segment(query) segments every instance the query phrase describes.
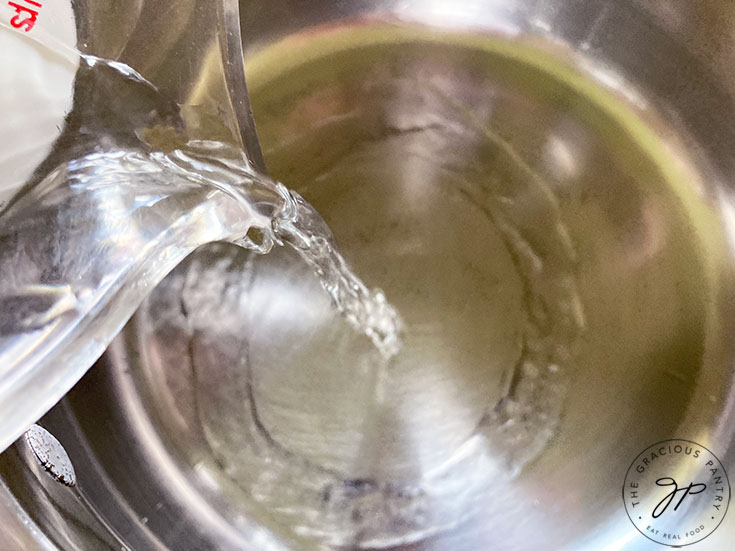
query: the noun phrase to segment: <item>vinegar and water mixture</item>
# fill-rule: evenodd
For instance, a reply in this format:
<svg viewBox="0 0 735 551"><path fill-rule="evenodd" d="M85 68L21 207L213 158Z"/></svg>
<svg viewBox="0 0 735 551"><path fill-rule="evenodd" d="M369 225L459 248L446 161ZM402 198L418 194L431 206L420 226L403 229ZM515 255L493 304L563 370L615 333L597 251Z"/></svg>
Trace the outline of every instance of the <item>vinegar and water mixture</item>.
<svg viewBox="0 0 735 551"><path fill-rule="evenodd" d="M682 181L619 100L551 62L456 37L406 34L393 30L380 35L347 30L304 44L283 44L256 56L247 70L254 111L271 176L295 191L251 170L232 146L191 136L167 115L138 136L140 145L95 151L57 171L55 177L78 186L128 183L137 198L121 210L139 217L164 200L189 205L188 225L221 224L223 242L199 247L154 289L111 349L112 380L126 381L115 400L133 395L175 461L192 466L189 482L205 495L217 488L219 512L235 525L243 514L309 549L323 545L374 548L437 539L436 550L453 548L440 535L479 519L496 519L508 542L525 530L555 532L550 511L570 507L578 492L592 495L616 476L614 469L578 484L577 449L599 442L592 452L602 465L613 449L645 437L651 426L676 427L693 381L704 360L704 337L718 235L706 225L704 204ZM465 538L477 537L475 549L490 549L491 536L462 529ZM522 508L529 524L501 521ZM85 420L83 399L68 400ZM609 439L593 436L600 426L609 427ZM205 202L221 204L215 211L202 210ZM554 468L554 484L542 474Z"/></svg>

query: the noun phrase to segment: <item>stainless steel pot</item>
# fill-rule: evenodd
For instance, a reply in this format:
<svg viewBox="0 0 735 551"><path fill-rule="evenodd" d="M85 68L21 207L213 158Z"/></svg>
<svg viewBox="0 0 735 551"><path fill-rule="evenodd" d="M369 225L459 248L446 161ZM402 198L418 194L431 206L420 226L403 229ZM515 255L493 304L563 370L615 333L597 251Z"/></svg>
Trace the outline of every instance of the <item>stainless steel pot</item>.
<svg viewBox="0 0 735 551"><path fill-rule="evenodd" d="M723 2L560 0L425 2L241 2L239 14L254 112L270 173L300 191L324 216L357 272L395 303L410 327L402 360L386 371L371 368L365 343L339 324L309 272L284 250L259 259L223 244L196 252L157 288L98 364L41 422L65 445L77 471L80 495L43 475L22 443L0 456L2 539L12 549L162 549L179 550L379 548L414 550L542 549L617 550L659 549L626 513L624 486L630 465L647 446L669 439L687 439L714 452L726 470L735 472L733 437L732 175L734 171L735 7ZM177 3L175 8L144 0L113 7L79 3L82 43L90 52L128 62L179 103L216 105L234 133L251 123L230 86L239 48L229 42L235 8L218 11L205 2ZM732 513L694 549L728 549L735 533ZM204 30L221 40L193 53L186 46ZM166 32L146 32L157 17L167 19Z"/></svg>

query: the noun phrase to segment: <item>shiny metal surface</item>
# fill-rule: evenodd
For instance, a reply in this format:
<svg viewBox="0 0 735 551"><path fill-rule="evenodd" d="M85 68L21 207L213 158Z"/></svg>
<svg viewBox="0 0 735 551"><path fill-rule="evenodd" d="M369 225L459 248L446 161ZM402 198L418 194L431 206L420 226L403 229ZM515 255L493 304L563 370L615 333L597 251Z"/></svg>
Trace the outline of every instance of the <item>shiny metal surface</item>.
<svg viewBox="0 0 735 551"><path fill-rule="evenodd" d="M42 422L68 450L90 508L67 508L65 489L40 476L21 444L0 456L4 529L18 549L116 549L118 536L130 550L391 548L413 550L555 549L644 551L661 547L639 535L626 517L619 494L627 468L641 449L666 438L694 439L714 451L731 474L735 472L733 441L732 165L735 142L732 7L720 2L467 2L452 3L248 2L241 4L242 31L248 40L246 71L267 163L273 175L297 189L324 215L358 274L384 289L412 328L403 357L390 371L375 373L365 343L339 324L309 272L284 250L259 259L223 244L197 252L158 287L101 361ZM548 301L551 340L564 343L560 376L535 385L518 373L529 297L562 297ZM544 277L529 279L498 221L507 223L543 254ZM532 408L521 411L526 433L485 429L508 395ZM735 534L733 514L695 549L728 549ZM557 229L562 222L576 253L570 256ZM570 272L575 292L544 283L565 281ZM448 466L447 486L431 477ZM559 409L550 388L564 388ZM519 398L524 388L532 390L528 403Z"/></svg>

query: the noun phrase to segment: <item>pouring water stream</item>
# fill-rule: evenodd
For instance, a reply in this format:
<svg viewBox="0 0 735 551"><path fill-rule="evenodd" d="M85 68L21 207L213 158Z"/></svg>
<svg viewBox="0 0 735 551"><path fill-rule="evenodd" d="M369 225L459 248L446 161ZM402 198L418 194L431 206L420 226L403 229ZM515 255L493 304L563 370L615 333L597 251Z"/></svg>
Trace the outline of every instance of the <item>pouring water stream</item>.
<svg viewBox="0 0 735 551"><path fill-rule="evenodd" d="M129 66L74 52L52 42L43 46L60 51L63 59L80 58L78 81L87 83L89 98L78 99L55 154L60 161L44 178L13 201L0 218L0 268L10 276L0 283L0 303L6 313L0 325L0 400L10 413L1 419L2 450L33 421L51 407L100 356L146 295L175 265L200 245L222 239L264 254L275 245L289 245L311 266L336 307L351 326L371 339L386 362L399 351L401 321L380 290L372 290L353 273L337 250L329 229L313 208L296 193L265 176L264 166L254 166L262 156L253 125L248 129L248 151L209 138L208 131L219 126L206 114L175 105ZM250 104L246 90L241 90L240 103Z"/></svg>

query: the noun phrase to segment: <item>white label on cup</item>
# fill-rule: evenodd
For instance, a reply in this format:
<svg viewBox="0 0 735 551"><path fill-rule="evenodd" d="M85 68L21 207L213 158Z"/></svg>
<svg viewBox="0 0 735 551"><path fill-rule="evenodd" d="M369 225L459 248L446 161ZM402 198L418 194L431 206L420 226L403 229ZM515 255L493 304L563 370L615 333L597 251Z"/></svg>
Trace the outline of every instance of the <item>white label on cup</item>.
<svg viewBox="0 0 735 551"><path fill-rule="evenodd" d="M46 158L64 126L66 116L72 106L74 78L80 62L76 53L76 27L71 2L67 0L5 0L0 7L0 211L31 176L39 164Z"/></svg>

